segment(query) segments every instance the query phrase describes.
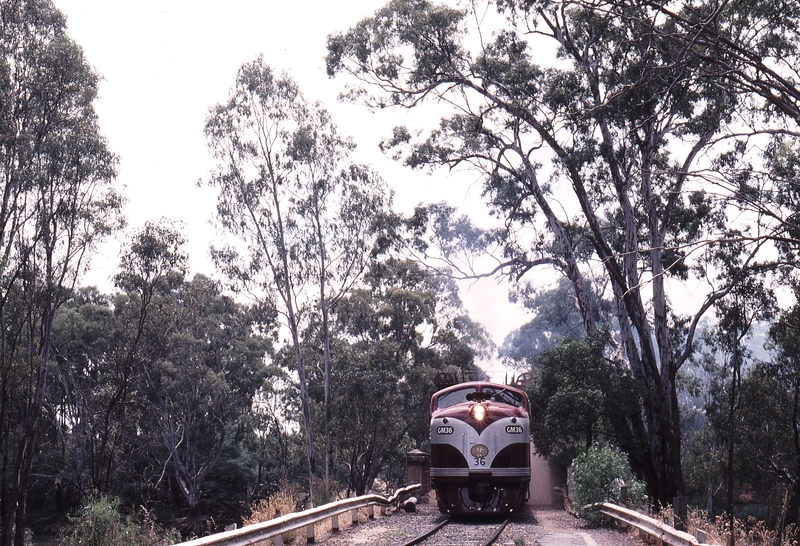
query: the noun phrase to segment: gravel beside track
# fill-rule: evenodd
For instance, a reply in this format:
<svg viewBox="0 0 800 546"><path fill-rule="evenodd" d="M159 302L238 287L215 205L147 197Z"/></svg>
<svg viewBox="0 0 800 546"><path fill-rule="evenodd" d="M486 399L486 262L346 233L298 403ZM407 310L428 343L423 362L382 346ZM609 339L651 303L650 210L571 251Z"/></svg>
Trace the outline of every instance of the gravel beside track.
<svg viewBox="0 0 800 546"><path fill-rule="evenodd" d="M526 507L525 511L512 519L495 544L505 546L639 546L643 543L633 535L611 528L590 528L581 520L561 510L539 510ZM347 529L318 542L327 546L368 545L373 546L399 546L434 526L443 519L434 503L417 505L417 512L409 513L399 510L387 516L378 516L374 519ZM473 546L488 538L501 522L501 517L482 524L456 519L439 533L423 542L423 546Z"/></svg>

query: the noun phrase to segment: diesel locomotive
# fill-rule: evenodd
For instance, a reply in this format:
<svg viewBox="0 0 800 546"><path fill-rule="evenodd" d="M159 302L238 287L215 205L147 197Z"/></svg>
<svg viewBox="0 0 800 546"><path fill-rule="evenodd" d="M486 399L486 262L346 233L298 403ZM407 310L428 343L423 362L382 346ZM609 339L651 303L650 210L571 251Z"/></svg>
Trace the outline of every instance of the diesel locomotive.
<svg viewBox="0 0 800 546"><path fill-rule="evenodd" d="M430 441L431 445L431 484L436 493L439 511L452 515L507 514L519 512L528 499L531 474L529 419L529 399L524 391L515 387L482 381L475 381L453 385L434 393L431 399Z"/></svg>

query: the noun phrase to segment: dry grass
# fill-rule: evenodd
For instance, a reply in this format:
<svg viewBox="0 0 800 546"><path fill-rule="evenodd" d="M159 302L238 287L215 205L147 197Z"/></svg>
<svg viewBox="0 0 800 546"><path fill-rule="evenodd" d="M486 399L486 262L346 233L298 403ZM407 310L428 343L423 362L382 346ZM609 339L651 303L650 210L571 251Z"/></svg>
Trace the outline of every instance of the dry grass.
<svg viewBox="0 0 800 546"><path fill-rule="evenodd" d="M256 502L251 509L251 515L243 521L244 526L271 520L276 517L296 512L303 499L301 492L290 487L285 487L267 498ZM285 545L306 544L306 528L301 528L281 535ZM332 533L332 521L328 517L315 525L315 535L317 543ZM338 519L339 529L343 530L349 528L353 525L353 518L350 511L339 515ZM364 507L356 512L357 523L365 523L368 519L368 511ZM272 539L257 543L263 545L272 545ZM375 506L375 516L379 516L379 508Z"/></svg>
<svg viewBox="0 0 800 546"><path fill-rule="evenodd" d="M287 488L284 488L265 499L257 501L251 508L251 513L249 517L243 520L243 525L250 525L270 520L287 514L294 513L299 500L297 491ZM282 534L284 544L292 544L305 542L305 532L301 529ZM259 544L272 544L271 540L259 542Z"/></svg>
<svg viewBox="0 0 800 546"><path fill-rule="evenodd" d="M781 538L777 530L769 529L764 521L757 521L752 515L745 520L736 519L732 530L727 517L717 516L712 523L707 520L705 512L698 511L699 528L707 532L709 538L708 542L721 545L728 544L732 534L736 545L747 546L798 546L798 529L794 526L790 526Z"/></svg>
<svg viewBox="0 0 800 546"><path fill-rule="evenodd" d="M758 521L752 516L744 520L736 519L732 531L727 516L717 516L713 521L709 520L707 512L700 510L690 510L688 516L688 532L694 536L697 530L703 530L707 535L706 543L724 546L728 544L732 533L736 546L798 546L800 539L800 529L794 526L789 527L781 538L777 530L769 529L764 521ZM661 519L667 524L672 525L674 513L671 506L660 509L655 516Z"/></svg>

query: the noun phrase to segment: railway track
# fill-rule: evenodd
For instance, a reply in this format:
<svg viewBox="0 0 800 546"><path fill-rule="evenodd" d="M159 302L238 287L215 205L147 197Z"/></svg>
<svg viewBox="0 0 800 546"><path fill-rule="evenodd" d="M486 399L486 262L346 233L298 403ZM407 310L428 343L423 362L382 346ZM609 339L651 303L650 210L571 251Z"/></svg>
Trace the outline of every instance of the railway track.
<svg viewBox="0 0 800 546"><path fill-rule="evenodd" d="M490 546L496 541L509 522L510 517L499 524L490 525L461 522L448 518L429 530L403 544L402 546L413 546L418 544L441 545L450 544ZM446 536L438 533L447 528Z"/></svg>

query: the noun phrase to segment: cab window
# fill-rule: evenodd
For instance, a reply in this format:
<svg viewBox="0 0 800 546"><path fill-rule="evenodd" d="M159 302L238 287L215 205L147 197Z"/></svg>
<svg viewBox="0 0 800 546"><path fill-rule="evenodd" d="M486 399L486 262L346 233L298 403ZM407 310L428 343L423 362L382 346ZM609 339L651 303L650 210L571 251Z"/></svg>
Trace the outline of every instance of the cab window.
<svg viewBox="0 0 800 546"><path fill-rule="evenodd" d="M524 401L523 397L518 393L506 389L502 389L491 387L483 388L483 392L488 395L491 400L517 407L521 407L523 405Z"/></svg>
<svg viewBox="0 0 800 546"><path fill-rule="evenodd" d="M465 388L446 393L438 397L436 404L439 409L468 401L467 400L467 395L477 392L475 388Z"/></svg>

